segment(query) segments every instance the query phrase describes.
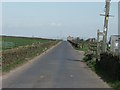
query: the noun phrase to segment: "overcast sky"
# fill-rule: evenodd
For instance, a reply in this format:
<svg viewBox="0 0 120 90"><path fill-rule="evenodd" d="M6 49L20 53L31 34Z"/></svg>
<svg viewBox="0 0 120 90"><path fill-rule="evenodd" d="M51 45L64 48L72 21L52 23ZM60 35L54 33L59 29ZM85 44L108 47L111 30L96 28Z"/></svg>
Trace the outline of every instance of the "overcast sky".
<svg viewBox="0 0 120 90"><path fill-rule="evenodd" d="M3 3L2 4L2 34L16 36L34 36L50 38L65 38L70 35L70 36L87 38L90 37L96 37L96 35L97 29L101 29L99 30L103 31L104 17L99 16L101 15L99 14L104 13L104 9L105 3L103 2L55 2L57 3L53 2L5 2ZM108 38L110 35L117 34L118 34L118 3L116 2L112 2L111 5L110 14L114 15L114 17L111 17L109 20L109 25Z"/></svg>
<svg viewBox="0 0 120 90"><path fill-rule="evenodd" d="M118 11L118 33L120 36L120 2L119 0Z"/></svg>

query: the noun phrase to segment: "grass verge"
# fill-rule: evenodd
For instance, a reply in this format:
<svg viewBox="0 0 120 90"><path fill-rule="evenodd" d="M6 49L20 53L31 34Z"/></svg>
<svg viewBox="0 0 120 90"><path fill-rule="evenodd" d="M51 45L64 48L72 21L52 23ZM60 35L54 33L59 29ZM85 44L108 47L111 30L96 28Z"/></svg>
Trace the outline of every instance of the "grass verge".
<svg viewBox="0 0 120 90"><path fill-rule="evenodd" d="M2 53L2 72L8 72L18 66L19 66L24 63L28 61L29 60L30 60L34 57L40 55L40 54L48 49L54 45L58 43L58 41L49 41L51 42L41 43L37 43L32 45L22 46L21 47L7 50L4 50Z"/></svg>

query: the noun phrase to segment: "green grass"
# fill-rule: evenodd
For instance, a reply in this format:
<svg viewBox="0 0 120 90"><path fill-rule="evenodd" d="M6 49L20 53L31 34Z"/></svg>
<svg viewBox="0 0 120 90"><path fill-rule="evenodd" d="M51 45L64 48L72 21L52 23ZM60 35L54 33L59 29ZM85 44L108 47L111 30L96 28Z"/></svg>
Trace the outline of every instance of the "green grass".
<svg viewBox="0 0 120 90"><path fill-rule="evenodd" d="M7 36L3 36L1 37L0 35L0 52L2 49L2 71L4 72L8 72L18 66L26 62L32 58L38 55L39 55L46 50L52 46L59 42L59 40L56 41L51 39L34 38L16 37Z"/></svg>
<svg viewBox="0 0 120 90"><path fill-rule="evenodd" d="M80 43L80 47L79 48L74 48L77 50L79 50L87 52L89 50L89 46L88 43L84 42ZM83 47L81 47L82 46L83 43Z"/></svg>
<svg viewBox="0 0 120 90"><path fill-rule="evenodd" d="M5 50L17 47L21 46L30 45L33 43L38 43L38 42L42 43L50 41L48 40L41 39L35 38L29 38L15 37L2 37L2 40L0 36L0 43L2 43L2 45L1 44L0 46L2 46L2 51L3 50Z"/></svg>
<svg viewBox="0 0 120 90"><path fill-rule="evenodd" d="M34 45L30 45L26 47L27 46L24 46L17 48L6 50L3 51L2 60L2 71L4 72L8 72L13 69L17 67L30 60L36 56L40 55L40 54L48 49L54 45L58 43L58 41L50 41L52 42L48 42L40 44L39 43Z"/></svg>

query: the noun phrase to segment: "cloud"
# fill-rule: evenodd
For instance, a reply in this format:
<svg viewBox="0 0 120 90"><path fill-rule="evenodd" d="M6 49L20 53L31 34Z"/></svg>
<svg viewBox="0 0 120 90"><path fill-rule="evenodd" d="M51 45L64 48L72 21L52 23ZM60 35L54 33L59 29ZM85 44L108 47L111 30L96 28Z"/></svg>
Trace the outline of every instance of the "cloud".
<svg viewBox="0 0 120 90"><path fill-rule="evenodd" d="M51 26L55 26L58 27L63 25L61 23L57 23L53 22L48 24Z"/></svg>
<svg viewBox="0 0 120 90"><path fill-rule="evenodd" d="M41 27L42 25L43 24L37 23L29 23L25 22L27 23L23 22L15 22L17 23L14 22L12 23L3 23L3 25L1 26L9 28L13 28L26 27Z"/></svg>

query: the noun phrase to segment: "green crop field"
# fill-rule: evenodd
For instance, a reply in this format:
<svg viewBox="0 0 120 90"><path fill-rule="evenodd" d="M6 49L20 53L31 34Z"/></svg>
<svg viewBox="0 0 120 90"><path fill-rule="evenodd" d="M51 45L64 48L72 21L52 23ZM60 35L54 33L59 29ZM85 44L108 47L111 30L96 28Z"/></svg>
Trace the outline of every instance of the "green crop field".
<svg viewBox="0 0 120 90"><path fill-rule="evenodd" d="M46 39L36 38L32 38L18 37L13 37L7 36L3 36L1 37L0 38L0 50L5 50L10 49L21 46L30 45L34 43L42 43L50 41L51 40Z"/></svg>
<svg viewBox="0 0 120 90"><path fill-rule="evenodd" d="M2 56L2 71L5 72L9 71L22 64L30 60L36 56L37 56L44 52L48 49L53 46L59 42L59 40L48 39L38 38L34 38L18 37L3 36L1 37L0 38L1 39L3 40L0 40L0 42L2 49L1 48L2 54L0 51L0 56Z"/></svg>

